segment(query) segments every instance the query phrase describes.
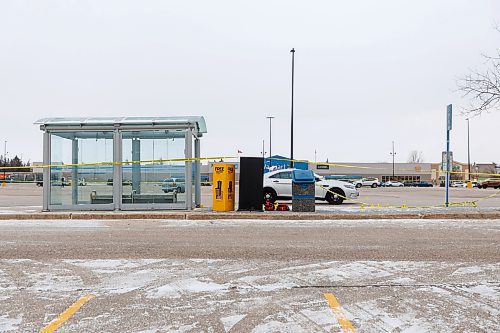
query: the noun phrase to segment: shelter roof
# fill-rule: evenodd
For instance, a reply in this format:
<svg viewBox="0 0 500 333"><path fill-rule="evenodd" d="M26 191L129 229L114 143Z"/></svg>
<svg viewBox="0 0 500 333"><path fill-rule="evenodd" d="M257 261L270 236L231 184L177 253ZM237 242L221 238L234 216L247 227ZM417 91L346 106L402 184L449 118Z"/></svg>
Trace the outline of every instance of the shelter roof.
<svg viewBox="0 0 500 333"><path fill-rule="evenodd" d="M37 120L34 124L45 126L66 126L70 127L79 126L108 126L113 127L117 125L140 126L171 125L174 126L178 125L180 127L185 126L188 124L195 124L199 133L206 133L207 131L205 120L203 116L180 116L178 117L66 117L44 118Z"/></svg>

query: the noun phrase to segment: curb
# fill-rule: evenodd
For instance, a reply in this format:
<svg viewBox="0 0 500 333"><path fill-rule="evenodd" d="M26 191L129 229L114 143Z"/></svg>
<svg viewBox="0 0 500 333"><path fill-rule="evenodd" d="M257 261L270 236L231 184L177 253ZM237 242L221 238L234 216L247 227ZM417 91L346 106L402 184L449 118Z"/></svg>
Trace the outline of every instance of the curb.
<svg viewBox="0 0 500 333"><path fill-rule="evenodd" d="M18 213L0 214L0 220L133 220L162 220L166 219L171 220L227 220L229 219L238 220L340 220L391 219L452 219L456 220L479 219L500 219L500 211L496 212L467 212L461 213L457 212L441 213L378 213L380 214L368 213L363 214L355 213L306 213L282 212L278 213L262 212L230 213L198 212L131 212L123 213L119 212L107 213L72 212L48 213Z"/></svg>

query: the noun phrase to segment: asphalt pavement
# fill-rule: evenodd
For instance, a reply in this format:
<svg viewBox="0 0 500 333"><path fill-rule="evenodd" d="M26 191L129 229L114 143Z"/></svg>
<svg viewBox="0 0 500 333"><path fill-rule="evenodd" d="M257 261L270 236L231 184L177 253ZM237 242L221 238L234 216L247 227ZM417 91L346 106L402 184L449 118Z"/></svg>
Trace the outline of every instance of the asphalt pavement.
<svg viewBox="0 0 500 333"><path fill-rule="evenodd" d="M61 332L286 332L348 332L351 327L360 332L494 332L500 329L500 220L324 220L320 221L204 220L91 220L1 220L0 228L0 331L35 332L59 325Z"/></svg>

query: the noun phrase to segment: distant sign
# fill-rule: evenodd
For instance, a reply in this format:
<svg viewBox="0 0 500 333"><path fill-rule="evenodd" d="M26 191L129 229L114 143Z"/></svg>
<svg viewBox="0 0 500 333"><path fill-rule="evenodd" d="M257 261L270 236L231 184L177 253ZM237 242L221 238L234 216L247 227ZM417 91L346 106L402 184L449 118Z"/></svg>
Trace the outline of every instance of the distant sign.
<svg viewBox="0 0 500 333"><path fill-rule="evenodd" d="M321 170L329 170L329 165L325 165L319 164L317 166L316 164L316 169Z"/></svg>
<svg viewBox="0 0 500 333"><path fill-rule="evenodd" d="M447 153L448 152L444 151L442 153L442 163L441 170L443 171L447 171L448 169L448 163L451 163L451 167L453 164L453 152L450 151L447 159ZM450 168L450 172L452 169L453 168Z"/></svg>
<svg viewBox="0 0 500 333"><path fill-rule="evenodd" d="M452 130L452 104L451 104L447 106L447 129L448 131Z"/></svg>

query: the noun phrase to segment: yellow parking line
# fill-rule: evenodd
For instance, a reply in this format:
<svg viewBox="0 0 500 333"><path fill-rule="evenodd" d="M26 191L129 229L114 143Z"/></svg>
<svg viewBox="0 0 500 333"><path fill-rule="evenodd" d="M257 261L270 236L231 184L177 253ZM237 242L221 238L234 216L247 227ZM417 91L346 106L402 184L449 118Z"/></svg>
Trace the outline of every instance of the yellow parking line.
<svg viewBox="0 0 500 333"><path fill-rule="evenodd" d="M330 307L334 313L340 326L341 326L344 333L354 333L355 331L354 327L350 321L347 318L341 306L335 297L332 293L325 293L324 296L328 302L328 303Z"/></svg>
<svg viewBox="0 0 500 333"><path fill-rule="evenodd" d="M40 331L40 333L51 333L57 330L61 326L77 311L89 300L95 296L91 294L89 294L82 297L74 303L67 309L62 313L55 319Z"/></svg>

